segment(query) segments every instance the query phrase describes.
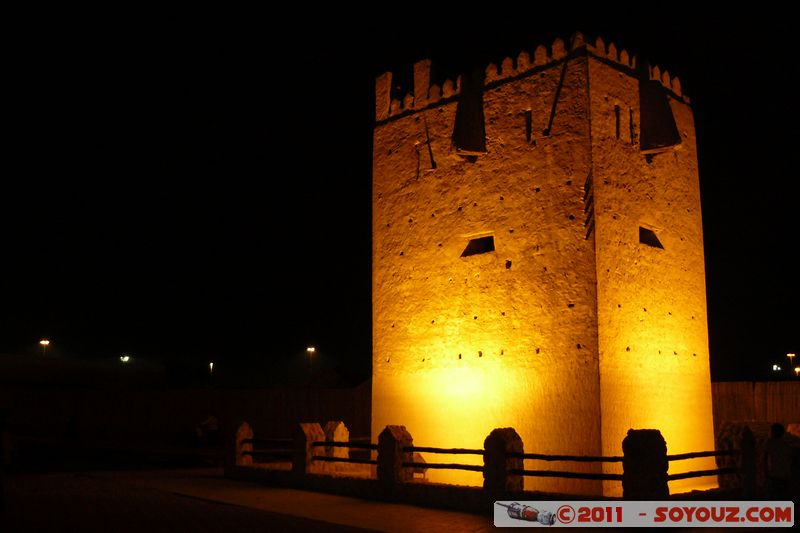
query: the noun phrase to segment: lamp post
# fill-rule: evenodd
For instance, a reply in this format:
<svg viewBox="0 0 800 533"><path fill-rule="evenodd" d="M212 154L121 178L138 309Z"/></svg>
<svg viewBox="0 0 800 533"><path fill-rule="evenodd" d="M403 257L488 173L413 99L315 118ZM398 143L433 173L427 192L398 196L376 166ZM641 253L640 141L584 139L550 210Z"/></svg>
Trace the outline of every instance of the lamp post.
<svg viewBox="0 0 800 533"><path fill-rule="evenodd" d="M314 346L308 346L306 350L309 356L309 363L310 375L313 371L313 356L316 350Z"/></svg>
<svg viewBox="0 0 800 533"><path fill-rule="evenodd" d="M51 342L47 339L43 339L39 341L39 343L42 347L42 351L43 357L46 356L46 350L50 343Z"/></svg>
<svg viewBox="0 0 800 533"><path fill-rule="evenodd" d="M795 353L787 353L787 358L789 359L789 363L790 367L793 365L794 359L796 355Z"/></svg>

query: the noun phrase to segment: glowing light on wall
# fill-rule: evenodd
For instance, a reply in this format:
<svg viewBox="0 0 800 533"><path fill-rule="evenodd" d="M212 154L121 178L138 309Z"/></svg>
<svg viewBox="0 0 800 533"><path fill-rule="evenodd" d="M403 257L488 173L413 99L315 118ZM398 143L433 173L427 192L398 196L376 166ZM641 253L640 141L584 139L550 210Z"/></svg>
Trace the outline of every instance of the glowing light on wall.
<svg viewBox="0 0 800 533"><path fill-rule="evenodd" d="M513 404L513 399L520 398L526 388L526 380L521 375L503 367L502 361L481 361L481 365L470 361L456 359L453 365L417 373L399 374L386 381L378 377L374 390L380 391L380 401L384 406L382 427L389 424L404 424L414 439L415 444L424 446L482 448L484 440L493 428L519 425L516 416L518 409ZM430 481L472 485L482 485L482 474L473 472L441 470L429 470L427 476ZM469 455L423 454L428 462L482 464L482 457Z"/></svg>
<svg viewBox="0 0 800 533"><path fill-rule="evenodd" d="M445 339L437 338L437 350L426 351L426 366L413 371L384 369L373 375L373 439L388 424L403 424L413 436L415 445L448 448L482 449L485 439L494 428L513 427L522 438L526 450L540 453L588 455L597 453L600 443L595 441L600 425L585 424L581 413L596 394L589 379L583 379L583 367L564 365L549 369L536 355L536 349L493 349L498 343L478 335L484 341L480 344L487 350L467 349L461 341L457 347L446 345ZM427 474L429 481L479 486L484 482L480 472L428 469ZM526 488L532 490L549 486L579 492L578 483L587 483L580 480L561 480L554 478L526 478ZM422 453L427 462L481 465L481 455L454 455ZM564 386L553 392L551 384L566 380L568 375L577 382L586 383L587 396L576 398L573 391ZM599 472L599 465L573 463L552 468ZM531 462L526 461L526 468L542 467Z"/></svg>
<svg viewBox="0 0 800 533"><path fill-rule="evenodd" d="M619 320L620 327L627 328L621 333L600 336L605 349L614 355L601 364L601 381L603 385L604 455L621 455L621 444L629 428L642 429L658 429L666 441L668 454L675 454L715 450L713 435L710 372L704 350L706 346L705 327L682 327L680 322L661 319L637 321L625 316ZM717 486L716 476L673 481L669 483L671 493L709 489ZM671 463L669 474L716 469L714 458L699 458ZM667 315L668 298L656 300L651 298L647 310L648 314ZM604 494L612 496L622 495L619 485L606 482ZM605 467L606 472L621 473L621 465L610 464ZM640 301L645 299L643 293L631 293Z"/></svg>

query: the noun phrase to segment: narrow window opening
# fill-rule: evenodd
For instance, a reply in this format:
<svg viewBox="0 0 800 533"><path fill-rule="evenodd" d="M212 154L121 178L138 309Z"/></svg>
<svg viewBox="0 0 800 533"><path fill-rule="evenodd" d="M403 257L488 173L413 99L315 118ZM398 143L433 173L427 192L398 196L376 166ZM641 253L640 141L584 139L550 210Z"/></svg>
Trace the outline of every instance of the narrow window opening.
<svg viewBox="0 0 800 533"><path fill-rule="evenodd" d="M487 236L485 237L475 238L470 240L460 256L463 257L491 252L495 250L494 240L494 236Z"/></svg>
<svg viewBox="0 0 800 533"><path fill-rule="evenodd" d="M475 157L486 152L485 121L483 103L484 79L484 71L480 69L475 69L463 74L456 111L452 140L459 154L471 157Z"/></svg>
<svg viewBox="0 0 800 533"><path fill-rule="evenodd" d="M615 125L616 139L620 139L620 107L617 105L614 106L615 118Z"/></svg>
<svg viewBox="0 0 800 533"><path fill-rule="evenodd" d="M657 248L664 249L664 247L658 238L654 231L643 227L639 227L639 239L640 243L645 244L649 246Z"/></svg>
<svg viewBox="0 0 800 533"><path fill-rule="evenodd" d="M630 142L631 144L635 144L636 140L635 128L634 123L634 117L632 108L629 108L629 120L630 138Z"/></svg>
<svg viewBox="0 0 800 533"><path fill-rule="evenodd" d="M671 150L682 142L672 109L669 102L669 97L661 84L659 80L642 80L639 84L640 107L639 112L639 146L641 151L655 153Z"/></svg>
<svg viewBox="0 0 800 533"><path fill-rule="evenodd" d="M525 118L526 138L527 142L531 142L532 130L532 110L529 109L525 111Z"/></svg>

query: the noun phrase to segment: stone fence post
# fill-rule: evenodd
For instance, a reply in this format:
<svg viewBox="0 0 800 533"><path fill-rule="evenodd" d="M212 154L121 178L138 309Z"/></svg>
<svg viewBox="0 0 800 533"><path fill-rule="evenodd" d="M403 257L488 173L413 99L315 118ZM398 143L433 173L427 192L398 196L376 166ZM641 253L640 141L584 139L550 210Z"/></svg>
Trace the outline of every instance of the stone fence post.
<svg viewBox="0 0 800 533"><path fill-rule="evenodd" d="M631 500L660 500L669 498L669 491L667 481L668 464L666 443L659 430L651 429L634 430L630 429L622 442L623 454L623 498Z"/></svg>
<svg viewBox="0 0 800 533"><path fill-rule="evenodd" d="M244 452L253 452L253 446L251 442L243 443L244 440L253 439L253 432L251 426L246 422L242 422L238 428L235 435L234 454L235 452L234 464L238 466L249 466L253 464L253 459L252 455L245 455Z"/></svg>
<svg viewBox="0 0 800 533"><path fill-rule="evenodd" d="M493 430L486 438L484 442L484 489L491 494L501 494L506 492L523 491L523 476L518 474L512 474L510 470L522 470L524 466L523 459L508 457L507 453L524 453L524 446L521 438L513 428L499 428Z"/></svg>
<svg viewBox="0 0 800 533"><path fill-rule="evenodd" d="M413 453L403 451L404 447L413 446L413 438L404 426L389 425L380 434L378 440L377 469L377 479L383 484L389 486L399 483L412 481L413 473L411 469L402 467L402 462L413 462Z"/></svg>
<svg viewBox="0 0 800 533"><path fill-rule="evenodd" d="M334 442L340 442L345 443L349 442L349 431L346 426L342 421L329 421L324 426L325 441ZM349 449L344 447L325 446L325 455L328 457L345 458L349 458Z"/></svg>
<svg viewBox="0 0 800 533"><path fill-rule="evenodd" d="M315 455L323 455L323 448L317 448L312 446L314 441L325 441L325 435L319 423L301 423L295 428L294 439L294 451L292 465L292 470L295 475L303 475L315 472L313 457Z"/></svg>
<svg viewBox="0 0 800 533"><path fill-rule="evenodd" d="M741 457L740 470L742 478L742 490L744 498L756 498L757 494L757 464L756 441L754 434L749 427L745 427L742 433L740 444L741 450Z"/></svg>

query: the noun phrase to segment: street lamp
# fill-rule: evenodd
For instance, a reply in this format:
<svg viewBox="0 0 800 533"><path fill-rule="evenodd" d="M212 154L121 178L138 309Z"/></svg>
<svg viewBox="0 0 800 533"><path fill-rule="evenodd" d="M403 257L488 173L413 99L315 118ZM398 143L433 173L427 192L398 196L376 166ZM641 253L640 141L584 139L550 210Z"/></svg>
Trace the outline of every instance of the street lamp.
<svg viewBox="0 0 800 533"><path fill-rule="evenodd" d="M39 341L40 346L41 344L43 356L47 355L46 354L46 350L50 343L51 342L47 339L43 339Z"/></svg>
<svg viewBox="0 0 800 533"><path fill-rule="evenodd" d="M800 366L798 366L794 368L794 369L796 376L796 377L800 377Z"/></svg>
<svg viewBox="0 0 800 533"><path fill-rule="evenodd" d="M794 359L796 355L795 353L787 353L787 356L789 360L790 364L790 367L793 363Z"/></svg>
<svg viewBox="0 0 800 533"><path fill-rule="evenodd" d="M308 346L306 350L309 356L309 361L310 373L313 372L313 355L316 351L315 347L312 346Z"/></svg>
<svg viewBox="0 0 800 533"><path fill-rule="evenodd" d="M130 360L130 356L128 355L123 355L118 359L124 364L129 362Z"/></svg>
<svg viewBox="0 0 800 533"><path fill-rule="evenodd" d="M214 364L213 362L209 362L209 374L210 376L213 375L213 370Z"/></svg>

